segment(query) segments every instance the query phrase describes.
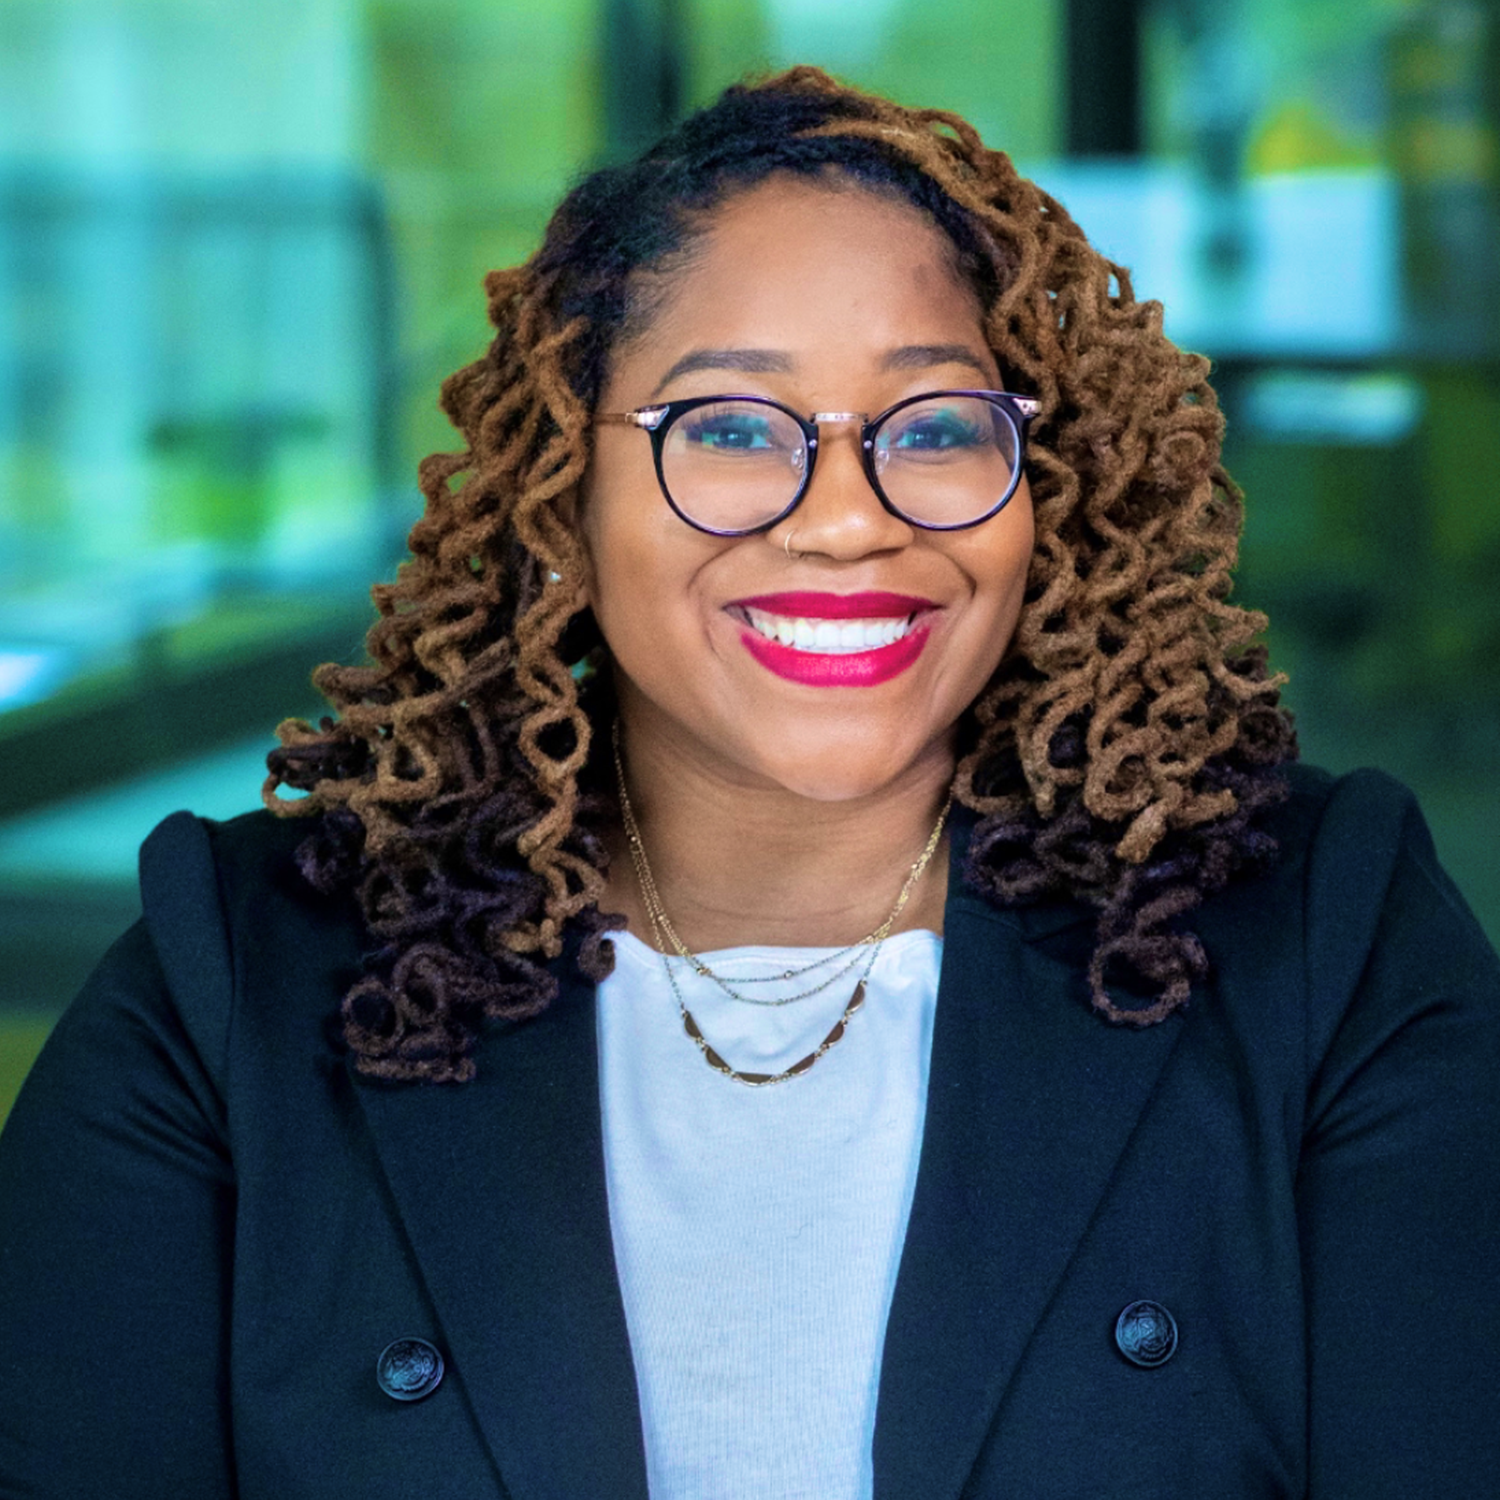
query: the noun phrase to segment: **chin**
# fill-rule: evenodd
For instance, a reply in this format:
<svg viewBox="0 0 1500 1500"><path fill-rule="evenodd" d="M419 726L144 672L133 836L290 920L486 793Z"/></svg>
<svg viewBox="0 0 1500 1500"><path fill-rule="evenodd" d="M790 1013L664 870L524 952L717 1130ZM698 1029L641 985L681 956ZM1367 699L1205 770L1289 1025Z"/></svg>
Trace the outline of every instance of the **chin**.
<svg viewBox="0 0 1500 1500"><path fill-rule="evenodd" d="M897 783L928 759L927 754L919 752L908 755L894 753L896 746L886 744L879 755L851 753L847 746L830 746L816 754L799 756L793 762L778 754L759 760L761 774L788 792L811 801L827 803L851 802L876 795Z"/></svg>
<svg viewBox="0 0 1500 1500"><path fill-rule="evenodd" d="M798 777L776 777L779 784L787 791L808 801L832 804L858 801L879 792L887 783L876 779L858 779L832 775L822 778Z"/></svg>

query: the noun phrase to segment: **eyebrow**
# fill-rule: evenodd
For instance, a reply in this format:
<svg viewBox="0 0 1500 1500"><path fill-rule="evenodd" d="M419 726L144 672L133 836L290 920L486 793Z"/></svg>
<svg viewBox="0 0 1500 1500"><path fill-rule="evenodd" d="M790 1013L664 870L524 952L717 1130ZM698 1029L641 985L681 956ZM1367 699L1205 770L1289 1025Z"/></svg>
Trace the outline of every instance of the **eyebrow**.
<svg viewBox="0 0 1500 1500"><path fill-rule="evenodd" d="M977 354L963 344L923 344L903 346L889 352L880 362L883 370L908 370L923 369L945 364L962 364L973 368L988 380L990 371Z"/></svg>
<svg viewBox="0 0 1500 1500"><path fill-rule="evenodd" d="M668 384L682 375L702 370L729 370L757 374L790 372L793 363L789 355L778 351L757 349L698 349L690 352L678 360L664 375L652 393L653 400Z"/></svg>
<svg viewBox="0 0 1500 1500"><path fill-rule="evenodd" d="M652 400L674 380L685 374L706 370L728 370L754 374L789 373L795 368L791 356L782 351L747 348L694 349L670 366L651 394ZM899 347L888 352L879 363L882 370L915 370L956 363L966 365L988 380L990 371L972 349L960 344L918 344Z"/></svg>

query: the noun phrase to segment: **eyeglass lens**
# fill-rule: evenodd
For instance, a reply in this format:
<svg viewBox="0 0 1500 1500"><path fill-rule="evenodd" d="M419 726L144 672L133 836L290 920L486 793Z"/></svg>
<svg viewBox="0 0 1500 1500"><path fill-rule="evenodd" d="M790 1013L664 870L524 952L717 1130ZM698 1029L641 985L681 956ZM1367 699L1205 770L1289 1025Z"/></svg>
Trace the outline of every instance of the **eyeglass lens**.
<svg viewBox="0 0 1500 1500"><path fill-rule="evenodd" d="M1019 463L1020 435L1006 408L985 397L940 393L892 411L873 433L872 467L889 505L917 524L941 527L961 526L987 515L1010 489ZM751 531L774 520L792 503L803 481L808 461L807 439L800 424L781 408L761 401L727 400L696 407L682 414L662 437L662 477L675 506L694 522L716 531Z"/></svg>

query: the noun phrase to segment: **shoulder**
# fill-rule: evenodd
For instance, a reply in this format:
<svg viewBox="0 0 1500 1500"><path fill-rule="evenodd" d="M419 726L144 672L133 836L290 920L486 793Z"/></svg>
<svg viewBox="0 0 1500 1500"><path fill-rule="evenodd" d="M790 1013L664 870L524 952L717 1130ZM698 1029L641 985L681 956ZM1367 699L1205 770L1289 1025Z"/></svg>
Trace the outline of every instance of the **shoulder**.
<svg viewBox="0 0 1500 1500"><path fill-rule="evenodd" d="M144 922L176 1010L207 1057L227 1058L230 1038L293 1029L305 1043L324 1034L327 1021L358 972L365 936L353 897L320 895L303 877L296 859L298 847L317 830L313 819L279 819L264 810L220 822L177 812L158 825L141 848L140 879Z"/></svg>
<svg viewBox="0 0 1500 1500"><path fill-rule="evenodd" d="M1266 822L1277 843L1276 859L1268 875L1234 884L1209 906L1246 906L1265 916L1263 897L1278 904L1283 926L1297 912L1293 925L1308 945L1307 956L1313 965L1356 962L1390 926L1393 906L1422 908L1428 920L1461 932L1481 949L1488 946L1461 894L1442 868L1415 795L1398 780L1378 770L1362 769L1341 776L1296 764L1286 769L1290 796Z"/></svg>
<svg viewBox="0 0 1500 1500"><path fill-rule="evenodd" d="M259 810L221 823L184 812L173 813L153 830L142 846L139 865L143 915L167 972L201 970L217 975L225 966L231 933L263 925L269 912L302 906L315 894L299 874L295 858L297 846L314 830L308 820L283 820Z"/></svg>
<svg viewBox="0 0 1500 1500"><path fill-rule="evenodd" d="M1387 1038L1439 1010L1464 1015L1463 1025L1490 1034L1500 1025L1500 961L1461 894L1442 868L1415 796L1395 778L1370 769L1339 776L1297 765L1289 769L1290 796L1266 823L1279 845L1275 861L1265 873L1233 882L1202 905L1193 917L1213 967L1214 1010L1241 1021L1246 1033L1298 1034L1308 1064L1354 1042L1352 1055L1367 1056Z"/></svg>
<svg viewBox="0 0 1500 1500"><path fill-rule="evenodd" d="M296 873L295 854L300 843L316 830L312 819L281 819L262 809L225 821L206 820L187 812L176 812L157 825L142 846L140 865L143 899L146 903L188 901L202 897L223 882L234 888L257 884L270 888L285 886Z"/></svg>
<svg viewBox="0 0 1500 1500"><path fill-rule="evenodd" d="M1382 771L1367 768L1339 775L1297 762L1281 770L1290 790L1286 802L1273 813L1267 823L1281 848L1283 860L1296 860L1301 854L1316 849L1323 860L1352 861L1361 868L1373 868L1392 858L1404 843L1429 841L1415 796L1404 784Z"/></svg>

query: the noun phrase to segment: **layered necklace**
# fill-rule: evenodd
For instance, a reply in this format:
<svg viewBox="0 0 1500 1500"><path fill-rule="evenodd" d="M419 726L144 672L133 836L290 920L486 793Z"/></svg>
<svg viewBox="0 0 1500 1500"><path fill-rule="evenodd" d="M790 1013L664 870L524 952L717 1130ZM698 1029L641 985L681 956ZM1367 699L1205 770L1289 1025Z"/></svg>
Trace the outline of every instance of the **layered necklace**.
<svg viewBox="0 0 1500 1500"><path fill-rule="evenodd" d="M654 940L686 1032L712 1069L748 1087L764 1087L785 1082L807 1072L844 1037L848 1022L863 1007L867 980L884 941L890 934L938 847L951 805L950 794L918 859L912 864L890 913L874 931L847 947L776 974L738 978L733 986L685 946L666 914L647 856L628 792L621 749L619 719L613 725L613 748L623 826ZM744 1004L777 1007L804 1001L822 993L856 970L858 975L852 996L835 1023L815 1049L778 1073L747 1072L732 1067L706 1039L685 1002L672 961L674 955L731 999ZM736 985L796 982L829 968L826 976L793 994L774 998L745 994Z"/></svg>

